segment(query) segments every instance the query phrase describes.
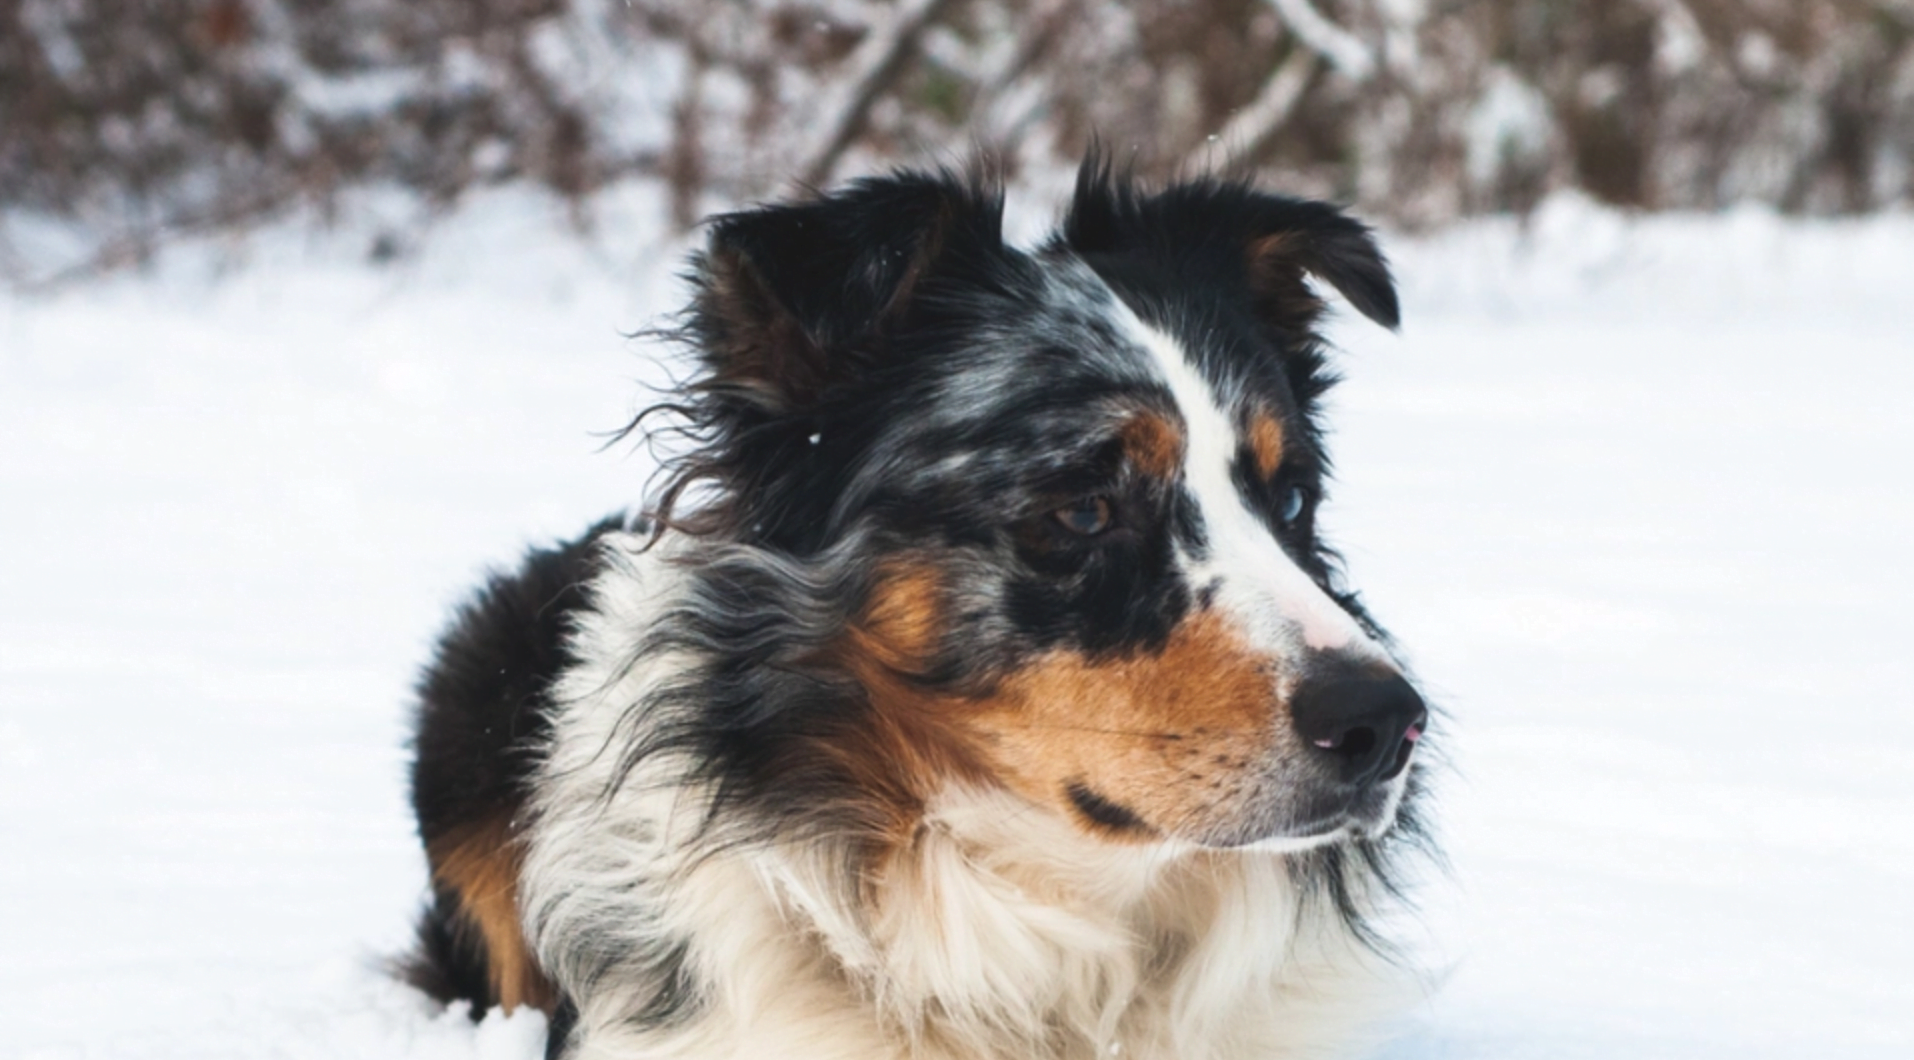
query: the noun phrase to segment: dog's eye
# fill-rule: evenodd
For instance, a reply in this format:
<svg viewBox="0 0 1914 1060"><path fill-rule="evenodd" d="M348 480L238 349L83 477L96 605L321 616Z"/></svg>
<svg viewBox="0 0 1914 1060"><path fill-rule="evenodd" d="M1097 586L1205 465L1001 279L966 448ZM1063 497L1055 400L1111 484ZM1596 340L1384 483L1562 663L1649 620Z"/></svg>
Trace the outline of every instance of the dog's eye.
<svg viewBox="0 0 1914 1060"><path fill-rule="evenodd" d="M1084 498L1065 507L1055 510L1052 514L1058 523L1073 533L1084 536L1095 536L1108 530L1113 521L1112 507L1108 499L1098 496Z"/></svg>
<svg viewBox="0 0 1914 1060"><path fill-rule="evenodd" d="M1286 526L1293 525L1303 514L1307 506L1307 495L1300 486L1290 486L1284 492L1281 498L1279 516L1281 523Z"/></svg>

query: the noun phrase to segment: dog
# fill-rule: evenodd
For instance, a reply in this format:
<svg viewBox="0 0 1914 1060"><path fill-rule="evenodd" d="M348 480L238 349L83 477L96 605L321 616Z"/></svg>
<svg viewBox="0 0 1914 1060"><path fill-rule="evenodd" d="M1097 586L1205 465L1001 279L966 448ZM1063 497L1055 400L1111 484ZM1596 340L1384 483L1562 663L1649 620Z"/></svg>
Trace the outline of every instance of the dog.
<svg viewBox="0 0 1914 1060"><path fill-rule="evenodd" d="M1315 530L1328 467L1319 402L1329 385L1315 281L1382 326L1398 325L1394 281L1369 229L1333 207L1207 177L1152 190L1093 154L1055 235L1027 250L1004 242L1000 187L953 171L898 171L807 198L716 216L689 267L690 304L672 329L696 367L635 435L677 439L643 518L614 517L492 579L457 613L420 683L412 793L433 887L408 975L436 998L547 1012L551 1059L793 1060L1216 1060L1341 1055L1377 1021L1402 967L1378 925L1399 907L1400 868L1428 845L1418 821L1429 710Z"/></svg>

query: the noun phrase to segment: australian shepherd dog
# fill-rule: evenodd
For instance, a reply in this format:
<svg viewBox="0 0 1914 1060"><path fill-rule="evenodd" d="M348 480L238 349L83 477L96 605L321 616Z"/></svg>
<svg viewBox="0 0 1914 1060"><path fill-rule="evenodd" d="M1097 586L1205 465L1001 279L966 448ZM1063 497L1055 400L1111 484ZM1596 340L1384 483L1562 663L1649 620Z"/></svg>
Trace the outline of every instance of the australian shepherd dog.
<svg viewBox="0 0 1914 1060"><path fill-rule="evenodd" d="M643 516L608 520L492 579L457 614L421 682L413 795L434 889L409 976L438 997L550 1014L549 1056L586 1060L1223 1060L1344 1055L1399 977L1386 932L1402 855L1421 846L1414 815L1428 711L1315 531L1328 466L1319 403L1327 387L1317 283L1380 325L1398 322L1393 281L1368 229L1332 207L1206 178L1150 190L1093 157L1055 234L1030 249L1006 244L995 184L946 172L895 172L818 196L717 216L688 268L691 302L672 331L696 364L659 412L674 445Z"/></svg>

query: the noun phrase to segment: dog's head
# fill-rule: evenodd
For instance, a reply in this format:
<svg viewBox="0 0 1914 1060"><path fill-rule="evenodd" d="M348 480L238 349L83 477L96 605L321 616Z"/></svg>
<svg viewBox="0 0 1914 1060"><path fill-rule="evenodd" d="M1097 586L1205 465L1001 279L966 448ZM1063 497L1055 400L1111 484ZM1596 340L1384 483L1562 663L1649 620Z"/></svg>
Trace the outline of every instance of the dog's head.
<svg viewBox="0 0 1914 1060"><path fill-rule="evenodd" d="M836 692L789 691L783 706L765 706L777 677L726 671L735 702L707 753L790 779L831 761L836 785L905 807L951 784L1001 785L1111 841L1296 847L1384 831L1394 816L1426 711L1353 598L1338 591L1315 521L1327 469L1316 402L1329 383L1314 328L1323 307L1305 277L1333 287L1367 318L1394 327L1398 310L1388 270L1366 228L1330 207L1206 179L1147 194L1095 161L1084 166L1066 222L1034 251L1004 244L998 193L950 174L901 174L862 181L815 200L719 217L691 276L697 292L687 330L703 366L686 399L702 446L680 466L674 489L707 478L716 490L683 524L727 544L731 574L707 573L698 610L732 612L731 631L768 674L837 674ZM745 589L741 564L784 586L782 594Z"/></svg>

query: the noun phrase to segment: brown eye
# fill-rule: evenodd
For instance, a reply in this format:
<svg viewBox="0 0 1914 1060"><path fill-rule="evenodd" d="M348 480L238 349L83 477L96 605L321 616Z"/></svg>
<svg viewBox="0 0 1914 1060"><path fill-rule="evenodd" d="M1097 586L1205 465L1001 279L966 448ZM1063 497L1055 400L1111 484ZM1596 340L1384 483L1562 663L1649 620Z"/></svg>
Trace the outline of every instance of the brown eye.
<svg viewBox="0 0 1914 1060"><path fill-rule="evenodd" d="M1109 529L1112 523L1112 509L1108 500L1102 497L1095 496L1084 498L1068 506L1058 509L1051 514L1065 528L1073 533L1084 536L1095 536Z"/></svg>

